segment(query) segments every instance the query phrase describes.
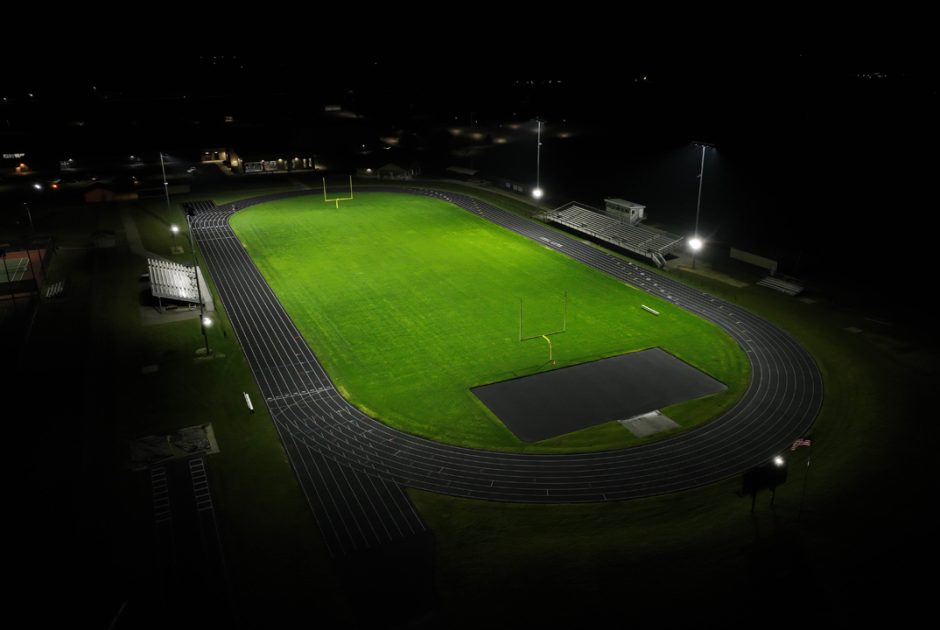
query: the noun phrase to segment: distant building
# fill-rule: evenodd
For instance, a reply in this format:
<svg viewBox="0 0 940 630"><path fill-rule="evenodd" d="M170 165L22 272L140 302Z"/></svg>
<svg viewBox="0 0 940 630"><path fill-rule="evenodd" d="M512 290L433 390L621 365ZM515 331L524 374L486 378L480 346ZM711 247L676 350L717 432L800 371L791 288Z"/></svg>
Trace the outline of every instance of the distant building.
<svg viewBox="0 0 940 630"><path fill-rule="evenodd" d="M5 152L0 155L0 174L7 175L26 175L32 173L32 169L25 162L26 156L25 152Z"/></svg>
<svg viewBox="0 0 940 630"><path fill-rule="evenodd" d="M420 169L415 166L406 168L394 163L389 163L377 168L361 168L357 169L357 177L370 178L400 180L410 180L415 176L420 174Z"/></svg>
<svg viewBox="0 0 940 630"><path fill-rule="evenodd" d="M258 173L289 172L305 170L315 171L315 160L313 155L295 155L286 158L273 151L242 154L238 154L235 150L229 150L228 155L228 164L232 171L245 174Z"/></svg>
<svg viewBox="0 0 940 630"><path fill-rule="evenodd" d="M212 148L203 150L200 157L201 162L205 163L212 162L227 162L229 158L228 152L229 153L228 149L222 148Z"/></svg>
<svg viewBox="0 0 940 630"><path fill-rule="evenodd" d="M394 163L390 163L378 168L378 178L385 179L410 180L415 174L413 170L402 167Z"/></svg>

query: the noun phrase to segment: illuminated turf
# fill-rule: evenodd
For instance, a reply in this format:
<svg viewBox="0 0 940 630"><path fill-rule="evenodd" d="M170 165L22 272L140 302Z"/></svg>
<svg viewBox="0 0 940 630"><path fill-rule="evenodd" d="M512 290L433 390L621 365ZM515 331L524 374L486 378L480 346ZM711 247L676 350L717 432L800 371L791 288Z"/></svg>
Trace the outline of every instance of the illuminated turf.
<svg viewBox="0 0 940 630"><path fill-rule="evenodd" d="M558 367L655 346L660 346L728 385L726 392L669 408L666 412L684 428L705 421L729 406L743 393L749 373L741 348L716 327L677 308L440 200L392 193L364 193L337 209L315 196L272 202L243 211L232 217L233 228L344 395L363 410L394 427L443 441L475 447L533 451L613 449L638 442L618 423L609 423L529 446L519 441L470 393L470 387L548 369L545 340L518 342L519 298L525 299L525 335L533 335L560 327L563 291L569 291L567 332L552 337ZM658 318L640 308L643 303L662 313Z"/></svg>

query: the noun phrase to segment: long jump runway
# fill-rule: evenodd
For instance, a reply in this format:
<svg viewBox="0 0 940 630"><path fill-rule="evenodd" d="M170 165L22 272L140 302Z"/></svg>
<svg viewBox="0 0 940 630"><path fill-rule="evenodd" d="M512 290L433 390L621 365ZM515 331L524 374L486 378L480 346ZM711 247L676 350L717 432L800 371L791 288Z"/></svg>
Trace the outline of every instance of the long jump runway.
<svg viewBox="0 0 940 630"><path fill-rule="evenodd" d="M555 503L616 501L689 489L736 475L780 452L812 425L824 397L820 373L811 356L787 334L750 312L597 249L581 241L468 196L435 190L387 191L430 196L449 202L638 288L665 299L720 326L742 346L751 364L751 381L735 407L708 424L662 441L623 450L575 454L533 455L492 452L447 445L404 433L365 415L342 398L227 223L234 206L192 203L194 233L301 485L332 554L341 555L377 547L419 534L426 529L403 490L407 487L470 498L517 502ZM282 198L311 194L298 191L243 200L234 204L239 209Z"/></svg>

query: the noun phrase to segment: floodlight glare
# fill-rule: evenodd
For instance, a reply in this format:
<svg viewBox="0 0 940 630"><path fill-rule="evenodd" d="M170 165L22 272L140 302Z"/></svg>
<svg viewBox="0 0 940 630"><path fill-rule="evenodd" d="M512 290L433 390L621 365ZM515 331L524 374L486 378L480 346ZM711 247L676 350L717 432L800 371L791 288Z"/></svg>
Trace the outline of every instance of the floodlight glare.
<svg viewBox="0 0 940 630"><path fill-rule="evenodd" d="M211 318L207 316L205 318L204 316L202 322L205 327L211 327L213 322Z"/></svg>
<svg viewBox="0 0 940 630"><path fill-rule="evenodd" d="M773 462L777 467L782 467L784 464L784 459L782 456L778 455L774 457Z"/></svg>
<svg viewBox="0 0 940 630"><path fill-rule="evenodd" d="M38 190L36 191L42 190L42 186L39 182L33 184L34 189Z"/></svg>
<svg viewBox="0 0 940 630"><path fill-rule="evenodd" d="M179 233L179 228L176 224L172 224L170 227L170 230L174 235Z"/></svg>
<svg viewBox="0 0 940 630"><path fill-rule="evenodd" d="M532 192L532 196L536 199L541 199L543 196L543 190L540 188L534 188Z"/></svg>
<svg viewBox="0 0 940 630"><path fill-rule="evenodd" d="M694 236L689 241L689 246L693 251L697 251L701 250L703 246L703 242L701 238Z"/></svg>

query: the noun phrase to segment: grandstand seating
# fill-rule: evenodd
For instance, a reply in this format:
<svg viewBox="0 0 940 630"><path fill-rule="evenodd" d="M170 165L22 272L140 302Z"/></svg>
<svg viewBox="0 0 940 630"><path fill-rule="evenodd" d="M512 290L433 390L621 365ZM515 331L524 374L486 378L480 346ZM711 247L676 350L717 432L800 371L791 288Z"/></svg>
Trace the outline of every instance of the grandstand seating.
<svg viewBox="0 0 940 630"><path fill-rule="evenodd" d="M546 220L556 223L616 245L643 256L654 258L653 254L664 256L678 247L684 239L682 237L642 225L633 225L619 221L613 217L577 204L570 204L562 208L550 212L545 216Z"/></svg>
<svg viewBox="0 0 940 630"><path fill-rule="evenodd" d="M195 303L199 303L199 293L193 268L166 260L148 258L149 275L152 294L159 299L167 299Z"/></svg>

